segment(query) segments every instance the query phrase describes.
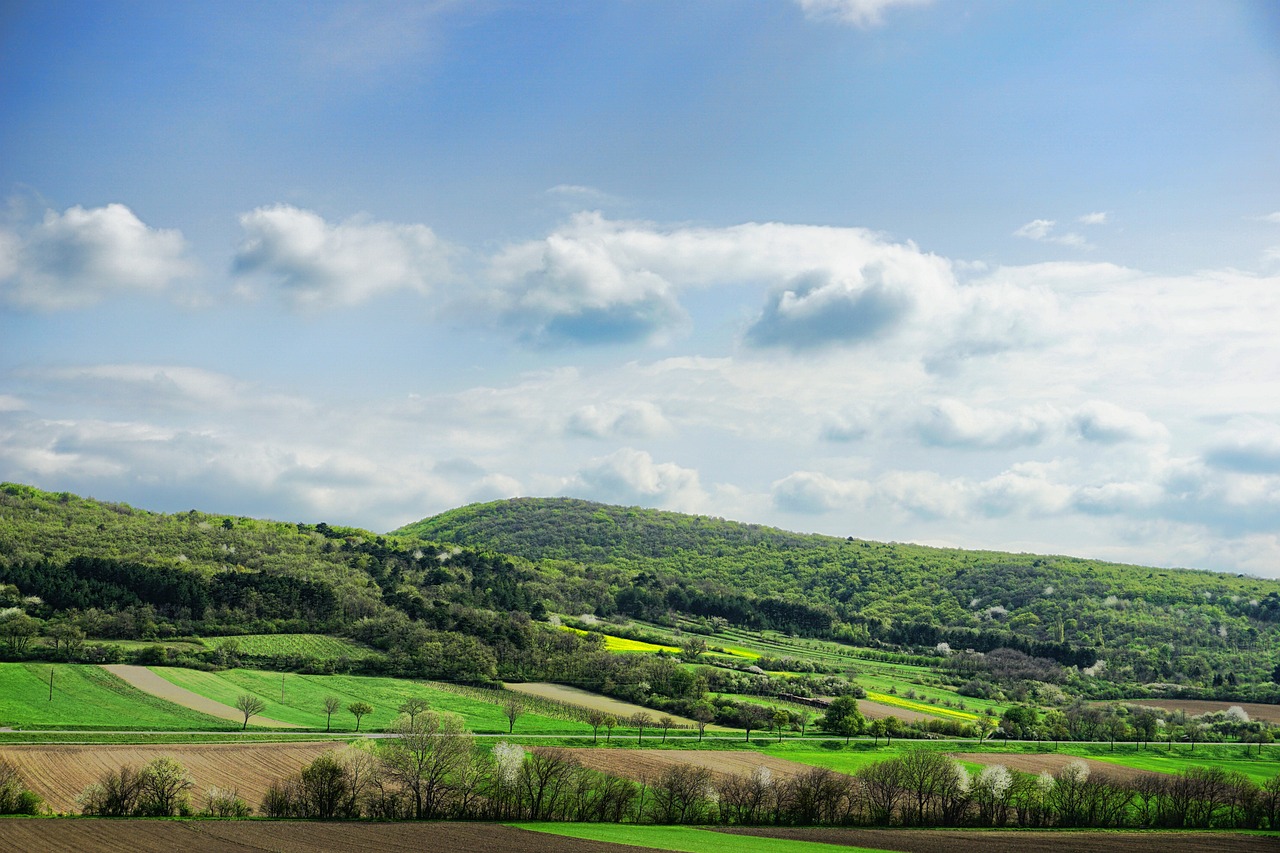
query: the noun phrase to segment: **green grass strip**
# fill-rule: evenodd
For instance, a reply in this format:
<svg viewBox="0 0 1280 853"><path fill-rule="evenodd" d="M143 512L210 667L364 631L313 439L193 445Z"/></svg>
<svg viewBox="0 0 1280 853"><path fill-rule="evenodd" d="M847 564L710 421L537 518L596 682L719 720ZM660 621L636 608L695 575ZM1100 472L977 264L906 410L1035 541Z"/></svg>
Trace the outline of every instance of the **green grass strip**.
<svg viewBox="0 0 1280 853"><path fill-rule="evenodd" d="M783 839L775 839L725 833L685 826L666 826L590 823L526 822L509 824L518 828L580 839L619 844L625 844L686 853L832 853L837 850L846 853L888 853L878 849Z"/></svg>

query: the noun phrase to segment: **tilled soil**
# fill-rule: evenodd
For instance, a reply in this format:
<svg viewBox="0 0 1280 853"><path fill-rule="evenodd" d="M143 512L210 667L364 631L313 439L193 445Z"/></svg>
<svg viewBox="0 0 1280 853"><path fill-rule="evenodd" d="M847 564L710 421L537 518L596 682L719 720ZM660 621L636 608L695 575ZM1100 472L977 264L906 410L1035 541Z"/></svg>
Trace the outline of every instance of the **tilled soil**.
<svg viewBox="0 0 1280 853"><path fill-rule="evenodd" d="M1280 841L1276 838L1217 832L1167 832L976 830L849 829L843 828L735 828L724 831L736 834L854 846L907 853L1026 853L1030 851L1048 851L1052 853L1258 853L1280 849Z"/></svg>
<svg viewBox="0 0 1280 853"><path fill-rule="evenodd" d="M1153 772L1102 761L1055 753L1015 754L983 753L959 753L951 756L959 761L988 765L1002 765L1011 770L1037 774L1045 770L1053 774L1069 763L1083 761L1091 772L1118 780L1130 780L1145 776L1162 775Z"/></svg>
<svg viewBox="0 0 1280 853"><path fill-rule="evenodd" d="M83 819L10 819L0 822L0 853L176 853L261 853L268 850L277 853L425 853L445 853L449 851L484 851L488 853L650 853L652 849L568 838L492 824L462 823L341 823L282 821L178 821Z"/></svg>
<svg viewBox="0 0 1280 853"><path fill-rule="evenodd" d="M1172 711L1181 710L1190 715L1197 715L1218 711L1225 711L1234 706L1239 707L1246 712L1251 720L1260 720L1272 723L1280 723L1280 705L1259 703L1199 700L1167 699L1132 699L1118 701L1127 704L1157 708ZM1117 699L1092 704L1117 704Z"/></svg>
<svg viewBox="0 0 1280 853"><path fill-rule="evenodd" d="M75 797L105 773L127 765L139 767L158 757L166 756L178 760L191 774L196 784L190 796L195 807L202 808L205 794L210 787L236 791L255 811L272 781L294 774L327 750L345 748L345 744L312 743L125 745L18 745L0 746L0 759L6 759L16 766L21 777L55 812L80 813Z"/></svg>
<svg viewBox="0 0 1280 853"><path fill-rule="evenodd" d="M789 778L809 770L810 766L765 754L743 751L612 749L586 748L571 748L563 751L570 753L587 768L638 781L655 781L668 767L687 764L707 768L719 776L748 775L760 766L768 768L776 778Z"/></svg>

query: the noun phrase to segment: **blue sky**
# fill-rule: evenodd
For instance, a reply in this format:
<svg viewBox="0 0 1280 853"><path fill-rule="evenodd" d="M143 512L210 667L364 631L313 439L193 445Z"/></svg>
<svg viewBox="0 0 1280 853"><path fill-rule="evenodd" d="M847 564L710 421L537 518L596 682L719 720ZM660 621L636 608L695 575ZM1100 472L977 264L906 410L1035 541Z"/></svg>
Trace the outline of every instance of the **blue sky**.
<svg viewBox="0 0 1280 853"><path fill-rule="evenodd" d="M0 478L163 510L200 509L387 529L461 504L516 495L570 495L869 538L1056 553L1280 576L1280 11L1270 2L1083 3L928 0L736 0L543 2L194 3L2 2L0 19Z"/></svg>

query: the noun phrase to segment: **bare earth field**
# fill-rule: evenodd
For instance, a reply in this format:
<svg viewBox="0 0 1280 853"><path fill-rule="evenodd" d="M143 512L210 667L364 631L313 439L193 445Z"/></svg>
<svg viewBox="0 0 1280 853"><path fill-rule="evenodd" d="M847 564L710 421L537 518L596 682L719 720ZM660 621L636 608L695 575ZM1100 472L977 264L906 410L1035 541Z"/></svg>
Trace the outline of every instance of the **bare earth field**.
<svg viewBox="0 0 1280 853"><path fill-rule="evenodd" d="M242 798L256 810L270 782L294 773L329 749L346 748L343 744L325 743L205 744L149 746L135 745L20 745L0 746L0 758L14 763L25 782L56 812L80 813L74 798L105 772L129 764L139 767L157 757L168 756L182 763L193 776L195 787L192 792L193 806L202 807L205 792L211 787L238 790ZM4 834L10 824L6 820Z"/></svg>
<svg viewBox="0 0 1280 853"><path fill-rule="evenodd" d="M953 853L959 849L970 853L1025 853L1029 851L1049 851L1053 853L1253 853L1257 851L1275 851L1280 845L1277 838L1225 833L1188 832L1168 833L1164 832L1074 831L927 830L814 828L737 828L725 832L748 835L915 853Z"/></svg>
<svg viewBox="0 0 1280 853"><path fill-rule="evenodd" d="M639 712L643 712L656 719L656 715L651 709L569 686L550 683L507 683L505 688L521 693L562 702L584 708L599 710L623 720ZM679 726L692 728L696 725L691 719L670 715Z"/></svg>
<svg viewBox="0 0 1280 853"><path fill-rule="evenodd" d="M173 684L157 675L144 666L115 664L117 665L102 665L104 669L119 677L138 689L169 701L206 714L240 723L244 722L244 715L238 709L218 702ZM274 720L260 716L254 716L255 725L285 728L302 728L294 724Z"/></svg>
<svg viewBox="0 0 1280 853"><path fill-rule="evenodd" d="M0 853L65 853L91 851L106 853L229 853L344 853L361 850L370 853L421 853L425 851L485 851L489 853L621 853L649 851L645 848L580 840L491 824L447 823L389 823L385 824L278 821L162 821L83 819L69 820L7 819L0 823Z"/></svg>
<svg viewBox="0 0 1280 853"><path fill-rule="evenodd" d="M1242 702L1230 702L1198 700L1150 699L1135 699L1131 700L1120 700L1128 704L1157 708L1170 711L1181 710L1190 715L1199 715L1210 712L1225 711L1234 706L1242 708L1249 716L1250 720L1260 720L1272 723L1280 723L1280 705ZM1115 704L1109 701L1104 704Z"/></svg>
<svg viewBox="0 0 1280 853"><path fill-rule="evenodd" d="M749 775L758 766L766 767L778 778L789 778L811 769L808 765L779 758L770 755L743 751L666 750L574 748L564 751L571 753L586 767L637 781L644 779L653 781L666 769L674 765L689 764L710 769L715 775Z"/></svg>
<svg viewBox="0 0 1280 853"><path fill-rule="evenodd" d="M1056 753L1026 754L961 753L951 755L955 759L965 762L987 765L1001 764L1011 770L1037 774L1044 770L1055 773L1068 763L1083 761L1089 768L1091 773L1096 773L1113 779L1128 780L1144 776L1157 775L1152 772L1111 763Z"/></svg>
<svg viewBox="0 0 1280 853"><path fill-rule="evenodd" d="M892 716L904 722L912 722L936 720L938 717L908 709L898 707L863 699L858 699L858 708L865 718L872 720L886 718Z"/></svg>

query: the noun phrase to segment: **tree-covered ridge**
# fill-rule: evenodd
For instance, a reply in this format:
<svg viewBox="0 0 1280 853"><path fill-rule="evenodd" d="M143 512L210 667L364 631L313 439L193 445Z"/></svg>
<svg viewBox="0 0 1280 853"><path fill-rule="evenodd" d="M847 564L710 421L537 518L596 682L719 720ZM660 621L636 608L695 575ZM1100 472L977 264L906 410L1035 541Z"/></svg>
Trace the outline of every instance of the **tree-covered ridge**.
<svg viewBox="0 0 1280 853"><path fill-rule="evenodd" d="M668 610L730 618L767 600L802 607L812 618L768 626L801 629L829 614L828 634L855 642L929 647L944 642L955 648L1013 647L1071 664L1088 665L1094 656L1108 663L1108 680L1215 686L1229 681L1269 683L1280 641L1280 582L1204 571L1142 567L1069 557L958 550L795 533L712 518L567 499L515 499L459 508L402 528L398 533L492 549L523 558L564 577L563 590L579 590L582 607L600 612L603 603L644 618ZM602 586L615 590L610 602L602 602Z"/></svg>

